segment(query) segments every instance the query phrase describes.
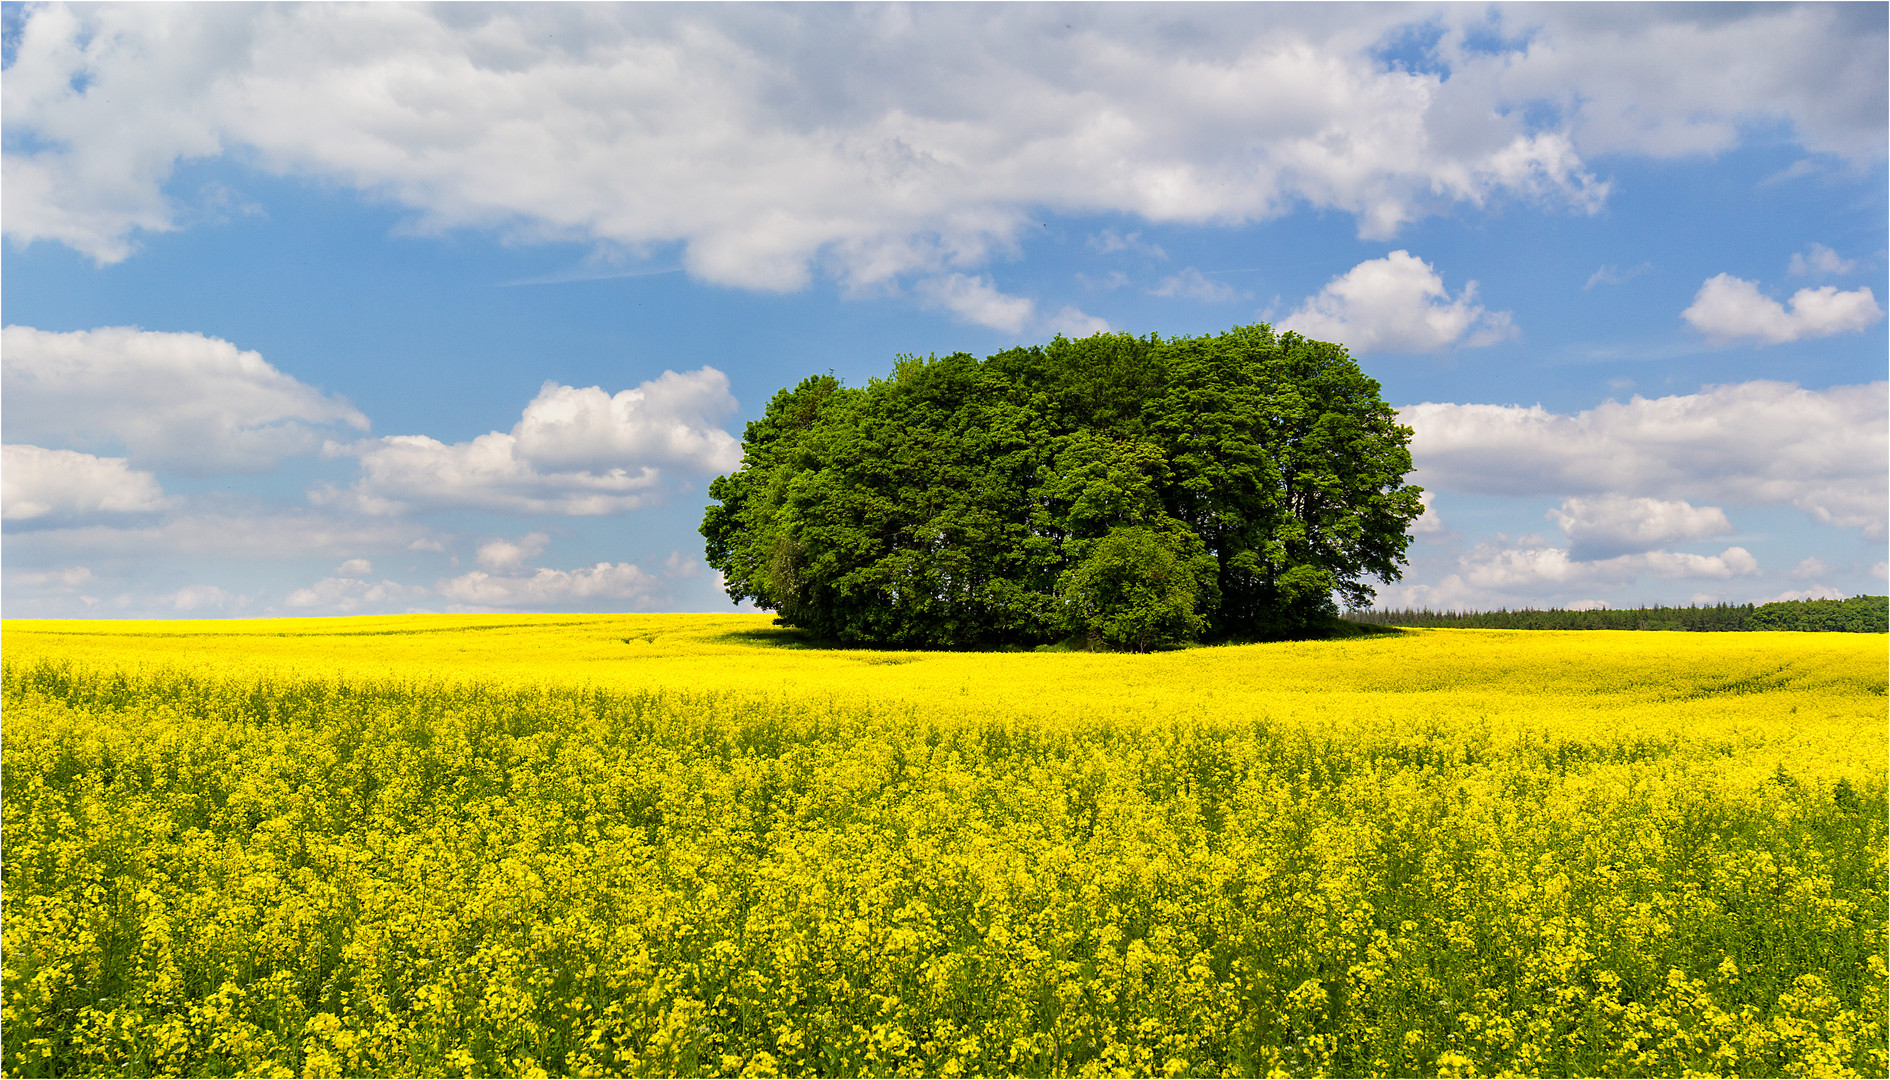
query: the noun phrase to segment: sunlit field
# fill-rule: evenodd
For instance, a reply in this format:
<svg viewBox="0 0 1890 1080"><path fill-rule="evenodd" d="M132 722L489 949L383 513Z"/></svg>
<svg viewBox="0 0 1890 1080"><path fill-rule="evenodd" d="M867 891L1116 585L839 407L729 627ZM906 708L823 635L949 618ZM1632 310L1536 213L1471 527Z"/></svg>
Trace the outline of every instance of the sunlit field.
<svg viewBox="0 0 1890 1080"><path fill-rule="evenodd" d="M452 617L137 623L9 621L4 628L4 1071L10 1075L939 1075L1885 1074L1886 637L1864 634L1427 631L1138 655L823 650L755 615Z"/></svg>

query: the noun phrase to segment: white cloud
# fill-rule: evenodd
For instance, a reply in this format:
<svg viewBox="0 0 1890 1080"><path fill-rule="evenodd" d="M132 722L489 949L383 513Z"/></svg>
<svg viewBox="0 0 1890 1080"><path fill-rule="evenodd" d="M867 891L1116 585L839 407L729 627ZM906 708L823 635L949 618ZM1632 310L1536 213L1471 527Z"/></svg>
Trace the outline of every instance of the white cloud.
<svg viewBox="0 0 1890 1080"><path fill-rule="evenodd" d="M324 434L339 425L367 430L367 419L343 399L326 395L273 367L254 351L241 351L228 342L198 334L149 332L133 327L112 327L66 333L48 332L25 326L9 326L0 332L0 383L4 396L4 422L10 438L94 449L120 447L138 465L191 474L264 471L286 455L316 450Z"/></svg>
<svg viewBox="0 0 1890 1080"><path fill-rule="evenodd" d="M634 604L650 601L662 580L628 563L600 562L589 568L568 571L540 568L530 576L515 575L501 576L478 570L439 582L436 589L443 597L463 605L490 608L530 607L543 610L603 601Z"/></svg>
<svg viewBox="0 0 1890 1080"><path fill-rule="evenodd" d="M1211 303L1226 302L1236 299L1238 295L1237 291L1225 283L1212 281L1194 267L1184 269L1177 274L1166 277L1157 288L1151 291L1152 295L1167 297L1183 297Z"/></svg>
<svg viewBox="0 0 1890 1080"><path fill-rule="evenodd" d="M1728 534L1734 530L1720 507L1696 507L1685 501L1609 495L1595 498L1573 497L1564 500L1561 506L1545 515L1558 523L1570 540L1570 557L1579 560L1591 560L1650 551L1672 543Z"/></svg>
<svg viewBox="0 0 1890 1080"><path fill-rule="evenodd" d="M1547 12L1492 54L1458 47L1481 15L1424 12L1455 27L1442 49L1453 75L1392 69L1373 56L1374 44L1413 19L1407 10L1118 7L1072 11L1040 8L754 8L129 5L73 8L50 5L27 10L5 97L7 236L64 243L104 263L128 257L139 233L177 228L181 212L164 189L179 162L231 153L267 172L335 182L413 210L417 229L494 228L520 239L585 239L634 250L675 243L690 274L717 283L772 290L800 288L818 264L853 283L967 270L1014 246L1036 207L1191 223L1264 221L1302 206L1351 214L1370 238L1454 205L1516 198L1594 211L1608 189L1585 170L1574 137L1610 148L1610 120L1645 116L1621 105L1619 49L1674 69L1645 102L1655 121L1689 131L1756 108L1798 121L1816 146L1825 133L1882 124L1849 115L1877 102L1861 87L1825 77L1860 63L1805 56L1814 47L1847 57L1864 50L1825 15L1744 18L1767 48L1674 19L1664 53L1648 53L1596 18ZM1689 88L1704 73L1722 94L1703 98Z"/></svg>
<svg viewBox="0 0 1890 1080"><path fill-rule="evenodd" d="M1476 283L1468 282L1459 296L1453 300L1431 265L1401 249L1381 259L1368 260L1329 282L1317 295L1310 297L1280 323L1282 329L1295 331L1309 338L1342 343L1355 352L1432 352L1460 343L1470 347L1492 344L1515 334L1508 312L1489 312L1474 303Z"/></svg>
<svg viewBox="0 0 1890 1080"><path fill-rule="evenodd" d="M437 543L421 525L382 519L356 519L307 509L285 510L240 500L213 500L217 508L210 512L180 500L169 500L163 513L135 518L34 521L28 528L10 529L5 541L7 612L14 617L96 617L102 609L120 617L163 618L178 614L257 613L262 596L247 586L238 593L229 578L275 577L280 583L265 590L276 600L306 579L298 567L330 565L332 579L366 579L373 565L364 553L405 553L416 540ZM155 581L196 581L189 589L167 591ZM83 594L107 590L127 590L104 601ZM381 610L409 610L389 602ZM299 610L342 610L318 605Z"/></svg>
<svg viewBox="0 0 1890 1080"><path fill-rule="evenodd" d="M32 586L51 586L69 589L77 588L95 581L94 573L87 567L78 566L62 569L20 574L14 580L22 584Z"/></svg>
<svg viewBox="0 0 1890 1080"><path fill-rule="evenodd" d="M1551 546L1511 547L1485 542L1459 558L1456 570L1433 583L1399 583L1378 589L1380 606L1427 607L1438 610L1486 610L1499 607L1563 607L1580 610L1616 606L1586 593L1618 593L1651 578L1662 582L1721 581L1758 575L1758 561L1742 547L1732 547L1714 556L1660 550L1589 561L1572 558L1568 550Z"/></svg>
<svg viewBox="0 0 1890 1080"><path fill-rule="evenodd" d="M1102 277L1098 278L1079 272L1074 275L1075 279L1087 289L1092 290L1114 290L1130 285L1130 280L1126 274L1119 270L1113 270Z"/></svg>
<svg viewBox="0 0 1890 1080"><path fill-rule="evenodd" d="M0 449L0 517L8 521L61 521L99 514L145 513L162 509L167 503L153 473L132 470L124 458L102 458L73 451L48 449L26 444L9 444Z"/></svg>
<svg viewBox="0 0 1890 1080"><path fill-rule="evenodd" d="M1112 229L1104 229L1099 233L1088 238L1087 245L1099 254L1111 254L1125 251L1137 253L1158 260L1165 260L1169 257L1159 245L1142 239L1140 232L1133 231L1123 235Z"/></svg>
<svg viewBox="0 0 1890 1080"><path fill-rule="evenodd" d="M1573 557L1569 550L1551 547L1511 548L1481 545L1461 561L1462 580L1481 588L1506 590L1545 585L1568 586L1573 585L1619 587L1646 575L1664 579L1699 578L1721 579L1759 573L1756 559L1742 547L1729 547L1719 555L1709 556L1667 551L1649 551L1588 561Z"/></svg>
<svg viewBox="0 0 1890 1080"><path fill-rule="evenodd" d="M1109 332L1111 327L1107 320L1087 314L1074 306L1067 306L1045 321L1044 329L1051 334L1061 334L1069 338L1078 339Z"/></svg>
<svg viewBox="0 0 1890 1080"><path fill-rule="evenodd" d="M547 381L510 433L491 432L465 443L447 444L423 435L393 436L328 447L328 453L359 458L363 476L348 490L319 486L309 493L318 505L348 506L371 514L399 514L411 509L477 508L516 513L599 515L632 510L658 500L666 468L696 475L732 471L740 461L740 443L715 422L737 408L723 372L706 367L687 373L670 372L613 396L596 387L579 389Z"/></svg>
<svg viewBox="0 0 1890 1080"><path fill-rule="evenodd" d="M1787 268L1791 274L1800 276L1811 275L1838 275L1850 273L1857 265L1855 260L1844 259L1832 249L1822 244L1812 243L1806 252L1793 254Z"/></svg>
<svg viewBox="0 0 1890 1080"><path fill-rule="evenodd" d="M180 613L188 613L204 611L228 611L246 606L246 598L231 593L216 585L194 585L184 587L158 598L158 603L167 606Z"/></svg>
<svg viewBox="0 0 1890 1080"><path fill-rule="evenodd" d="M1805 149L1866 162L1884 157L1885 24L1878 10L1847 5L1795 5L1780 8L1662 9L1640 5L1572 5L1563 7L1468 9L1444 20L1445 34L1436 52L1452 69L1432 109L1439 113L1501 101L1513 107L1532 102L1554 107L1565 117L1568 135L1582 154L1634 153L1662 157L1718 153L1786 127Z"/></svg>
<svg viewBox="0 0 1890 1080"><path fill-rule="evenodd" d="M1756 283L1722 273L1704 282L1692 303L1681 315L1695 329L1717 344L1746 338L1760 344L1778 344L1864 330L1884 317L1868 286L1841 293L1835 286L1801 289L1791 297L1789 311L1776 300L1761 293Z"/></svg>
<svg viewBox="0 0 1890 1080"><path fill-rule="evenodd" d="M345 614L402 607L429 594L424 587L406 586L390 580L374 583L344 574L325 578L313 585L293 590L284 601L288 607Z"/></svg>
<svg viewBox="0 0 1890 1080"><path fill-rule="evenodd" d="M1032 328L1049 335L1060 334L1073 339L1107 332L1112 328L1106 319L1090 315L1075 306L1065 306L1047 318L1039 318L1034 300L1002 293L988 277L952 274L920 279L913 289L928 308L949 310L959 321L987 327L1009 334L1021 334Z"/></svg>
<svg viewBox="0 0 1890 1080"><path fill-rule="evenodd" d="M1863 530L1868 537L1882 538L1890 505L1890 415L1884 382L1811 391L1782 382L1758 381L1708 388L1697 394L1607 403L1573 415L1511 405L1425 403L1400 409L1400 421L1413 427L1414 480L1428 488L1466 493L1516 495L1602 495L1725 502L1740 505L1794 505L1820 522Z"/></svg>
<svg viewBox="0 0 1890 1080"><path fill-rule="evenodd" d="M1648 551L1589 560L1574 557L1568 549L1542 544L1511 546L1500 540L1480 544L1457 559L1454 570L1432 583L1400 583L1378 588L1378 605L1393 607L1426 607L1436 610L1487 610L1499 607L1558 606L1583 610L1614 605L1591 594L1618 593L1650 579L1663 582L1720 582L1756 576L1761 570L1755 557L1743 547L1732 546L1713 556L1670 551Z"/></svg>
<svg viewBox="0 0 1890 1080"><path fill-rule="evenodd" d="M1608 265L1598 268L1587 280L1584 286L1584 291L1591 290L1598 285L1617 285L1650 272L1653 268L1651 263L1643 263L1624 271L1613 265Z"/></svg>
<svg viewBox="0 0 1890 1080"><path fill-rule="evenodd" d="M574 239L637 252L675 243L690 274L721 283L761 289L798 289L820 267L853 284L974 269L1015 246L1038 208L1188 223L1256 222L1303 207L1352 214L1362 235L1382 239L1425 215L1512 199L1595 211L1609 188L1587 171L1582 155L1715 153L1784 131L1808 151L1873 162L1883 159L1884 27L1869 6L1807 5L1700 13L1626 5L1497 9L1119 5L1081 10L1037 7L512 7L141 5L47 6L26 10L4 100L6 233L17 242L57 241L107 263L133 253L138 235L178 228L187 213L165 189L179 162L231 154L266 172L341 184L413 211L415 229L492 228L518 239ZM1443 31L1418 71L1382 61L1376 49L1426 26Z"/></svg>
<svg viewBox="0 0 1890 1080"><path fill-rule="evenodd" d="M519 455L541 468L602 468L620 466L626 459L662 466L677 466L694 471L726 472L740 465L740 443L717 423L738 408L723 373L709 366L686 373L667 372L636 387L608 396L599 386L580 389L547 381L513 430Z"/></svg>
<svg viewBox="0 0 1890 1080"><path fill-rule="evenodd" d="M521 568L527 561L543 552L549 543L549 538L545 533L533 531L515 541L500 539L492 540L480 546L477 551L476 560L481 567L494 572Z"/></svg>
<svg viewBox="0 0 1890 1080"><path fill-rule="evenodd" d="M987 277L954 273L922 279L915 284L915 291L929 306L946 309L962 321L1014 334L1020 333L1034 319L1035 307L1033 300L1001 293Z"/></svg>
<svg viewBox="0 0 1890 1080"><path fill-rule="evenodd" d="M1423 508L1421 515L1411 526L1411 533L1416 536L1440 536L1447 533L1448 529L1434 505L1435 492L1426 489L1420 496Z"/></svg>
<svg viewBox="0 0 1890 1080"><path fill-rule="evenodd" d="M493 432L466 443L446 444L426 436L394 436L334 449L360 459L363 476L348 490L319 485L308 492L314 505L347 508L370 514L397 515L416 509L476 508L516 513L541 513L591 516L622 512L646 506L657 498L660 473L649 466L592 471L540 472L518 455L515 435Z"/></svg>
<svg viewBox="0 0 1890 1080"><path fill-rule="evenodd" d="M1844 590L1822 585L1814 585L1808 588L1796 590L1786 590L1772 595L1753 598L1751 602L1757 604L1824 599L1840 600L1848 598L1849 594Z"/></svg>
<svg viewBox="0 0 1890 1080"><path fill-rule="evenodd" d="M126 525L87 520L67 525L8 534L5 555L13 562L41 565L74 557L75 553L150 560L211 557L278 561L297 558L347 558L360 551L402 551L414 543L433 542L424 527L404 522L375 519L354 519L311 510L280 511L262 508L244 512L187 512L170 514L155 522Z"/></svg>
<svg viewBox="0 0 1890 1080"><path fill-rule="evenodd" d="M1784 575L1788 580L1807 581L1820 577L1830 576L1834 572L1834 568L1815 556L1811 556L1802 560Z"/></svg>

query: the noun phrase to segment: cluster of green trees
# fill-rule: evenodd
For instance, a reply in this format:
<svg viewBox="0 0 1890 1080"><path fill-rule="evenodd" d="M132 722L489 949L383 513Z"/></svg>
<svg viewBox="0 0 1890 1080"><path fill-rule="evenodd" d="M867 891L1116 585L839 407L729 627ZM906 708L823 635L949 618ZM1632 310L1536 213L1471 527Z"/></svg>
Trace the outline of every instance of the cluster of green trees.
<svg viewBox="0 0 1890 1080"><path fill-rule="evenodd" d="M729 596L777 612L780 621L842 642L911 645L1038 644L1066 640L1137 650L1202 638L1252 638L1302 633L1372 598L1367 580L1399 577L1421 490L1406 483L1409 432L1343 347L1253 325L1202 338L1109 334L1005 351L990 357L899 358L890 376L856 388L819 375L781 392L745 431L742 468L713 482L702 527L709 564L722 572Z"/></svg>
<svg viewBox="0 0 1890 1080"><path fill-rule="evenodd" d="M1788 630L1792 631L1890 633L1890 596L1856 596L1841 601L1824 599L1765 604L1756 610L1743 629L1749 630Z"/></svg>
<svg viewBox="0 0 1890 1080"><path fill-rule="evenodd" d="M1637 630L1748 631L1767 630L1890 633L1890 596L1858 596L1843 600L1788 601L1763 604L1580 610L1555 609L1543 610L1528 609L1491 611L1369 610L1347 611L1345 618L1359 623L1400 627L1440 627L1549 630Z"/></svg>

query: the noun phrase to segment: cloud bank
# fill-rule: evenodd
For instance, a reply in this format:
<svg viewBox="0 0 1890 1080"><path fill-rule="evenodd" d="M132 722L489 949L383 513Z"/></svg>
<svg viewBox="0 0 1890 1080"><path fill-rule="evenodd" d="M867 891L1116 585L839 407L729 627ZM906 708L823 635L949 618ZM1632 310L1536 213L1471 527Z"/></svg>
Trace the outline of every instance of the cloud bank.
<svg viewBox="0 0 1890 1080"><path fill-rule="evenodd" d="M542 568L529 575L497 575L478 570L438 583L440 595L458 604L481 608L512 608L527 607L537 610L553 610L594 605L601 601L632 604L651 600L664 583L660 577L644 572L633 564L600 562L591 567L570 571Z"/></svg>
<svg viewBox="0 0 1890 1080"><path fill-rule="evenodd" d="M1538 406L1426 403L1400 409L1400 419L1414 429L1415 482L1440 490L1493 495L1603 496L1795 506L1823 524L1862 529L1868 538L1883 538L1890 509L1890 409L1884 382L1811 391L1788 383L1764 380L1707 388L1696 394L1608 402L1575 414L1558 414Z"/></svg>
<svg viewBox="0 0 1890 1080"><path fill-rule="evenodd" d="M547 381L510 432L491 432L464 443L447 444L423 435L392 436L326 447L330 455L359 459L362 477L347 489L319 485L309 493L315 504L348 507L370 514L393 515L418 510L469 508L524 514L591 516L634 510L659 498L666 469L694 476L732 471L740 463L740 443L717 423L738 408L723 372L707 367L685 373L670 372L611 396L598 387L576 388Z"/></svg>
<svg viewBox="0 0 1890 1080"><path fill-rule="evenodd" d="M1545 516L1556 522L1570 539L1569 558L1578 561L1594 561L1647 552L1677 542L1697 540L1732 533L1733 527L1719 507L1695 507L1684 500L1664 500L1611 495L1597 498L1571 497Z"/></svg>
<svg viewBox="0 0 1890 1080"><path fill-rule="evenodd" d="M257 353L202 334L152 332L133 327L110 327L66 333L45 332L25 325L0 329L0 389L8 438L21 442L70 445L82 449L120 449L138 466L191 475L266 471L286 456L313 451L341 428L368 429L368 419L343 398L322 393L273 367Z"/></svg>
<svg viewBox="0 0 1890 1080"><path fill-rule="evenodd" d="M1593 212L1608 193L1584 159L1605 152L1668 156L1730 150L1752 129L1785 132L1809 151L1874 162L1883 158L1882 20L1870 9L1801 5L1712 16L1637 7L1520 9L1248 7L862 7L49 5L27 11L4 97L6 234L18 243L61 242L105 264L131 256L141 235L179 228L186 214L166 188L179 163L233 154L269 173L336 183L411 210L415 229L494 228L517 240L584 240L634 254L672 243L695 278L752 289L797 290L820 271L854 287L973 271L1014 248L1039 208L1206 225L1261 221L1304 207L1353 215L1362 237L1386 238L1431 213L1508 201ZM1387 49L1431 37L1414 62Z"/></svg>

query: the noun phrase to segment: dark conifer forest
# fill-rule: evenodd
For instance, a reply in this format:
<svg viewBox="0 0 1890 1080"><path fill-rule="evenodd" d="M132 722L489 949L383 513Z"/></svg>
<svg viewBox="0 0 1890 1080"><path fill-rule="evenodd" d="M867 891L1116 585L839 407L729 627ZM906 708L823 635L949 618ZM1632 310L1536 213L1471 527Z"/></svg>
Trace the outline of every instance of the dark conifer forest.
<svg viewBox="0 0 1890 1080"><path fill-rule="evenodd" d="M1751 604L1674 607L1661 606L1620 609L1527 609L1490 611L1352 610L1344 618L1362 624L1412 628L1435 627L1547 630L1628 630L1849 632L1890 633L1890 597L1858 596L1843 600L1828 599Z"/></svg>

